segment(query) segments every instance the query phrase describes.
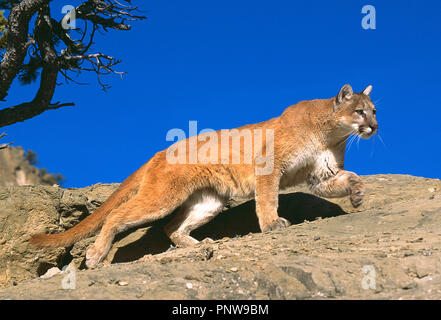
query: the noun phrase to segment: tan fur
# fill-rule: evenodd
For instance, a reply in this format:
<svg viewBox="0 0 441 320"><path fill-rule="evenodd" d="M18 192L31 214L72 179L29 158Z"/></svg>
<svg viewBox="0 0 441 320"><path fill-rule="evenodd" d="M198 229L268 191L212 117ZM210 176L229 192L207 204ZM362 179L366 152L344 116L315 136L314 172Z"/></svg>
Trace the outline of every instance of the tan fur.
<svg viewBox="0 0 441 320"><path fill-rule="evenodd" d="M217 157L217 164L207 163L188 164L190 146L193 142L199 147L203 147L202 134L179 142L186 145L187 164L171 164L166 157L166 150L159 152L142 167L121 184L120 188L98 209L94 213L66 232L50 235L35 235L31 240L31 244L40 247L68 246L81 239L95 232L101 227L101 231L94 245L86 253L87 267L94 267L105 257L110 248L115 235L129 228L163 218L180 206L179 212L165 229L166 233L177 246L187 246L199 242L190 236L190 232L208 222L220 212L228 199L232 197L243 198L255 197L257 214L261 230L265 231L291 225L288 221L279 217L277 211L279 190L306 181L315 194L326 197L341 197L349 195L354 206L361 205L364 193L364 185L355 173L344 171L344 153L347 139L350 134L357 134L366 139L375 133L377 128L374 111L375 107L369 97L371 87L366 88L362 93L353 93L350 86L346 84L335 98L300 102L287 108L281 116L267 121L238 128L239 130L248 129L252 132L256 130L274 130L274 154L265 149L265 143L252 150L272 158L274 167L270 174L256 175L256 168L263 166L253 158L251 163L246 163L244 151L245 138L241 140L241 150L234 150L232 142L226 159L220 148ZM240 163L235 164L231 161L234 153L240 152ZM355 110L364 110L364 114L358 114Z"/></svg>

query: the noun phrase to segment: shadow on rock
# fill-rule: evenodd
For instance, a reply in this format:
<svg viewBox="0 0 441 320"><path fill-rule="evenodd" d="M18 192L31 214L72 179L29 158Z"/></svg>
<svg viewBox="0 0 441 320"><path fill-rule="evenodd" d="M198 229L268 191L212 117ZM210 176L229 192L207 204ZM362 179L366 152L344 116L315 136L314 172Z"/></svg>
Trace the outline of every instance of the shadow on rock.
<svg viewBox="0 0 441 320"><path fill-rule="evenodd" d="M260 232L257 217L255 213L255 202L252 200L235 207L229 209L223 212L210 222L192 233L195 238L201 240L207 237L211 238L215 240L227 237L231 238L248 234ZM279 215L287 219L293 224L303 223L305 220L312 221L318 218L335 217L346 213L340 206L324 199L305 193L298 192L289 194L281 194L279 197ZM156 254L161 253L169 249L172 243L164 233L162 228L174 217L174 213L165 218L152 224L142 237L131 243L117 249L112 259L112 263L116 263L134 261L148 254ZM135 230L129 230L116 239L122 239Z"/></svg>

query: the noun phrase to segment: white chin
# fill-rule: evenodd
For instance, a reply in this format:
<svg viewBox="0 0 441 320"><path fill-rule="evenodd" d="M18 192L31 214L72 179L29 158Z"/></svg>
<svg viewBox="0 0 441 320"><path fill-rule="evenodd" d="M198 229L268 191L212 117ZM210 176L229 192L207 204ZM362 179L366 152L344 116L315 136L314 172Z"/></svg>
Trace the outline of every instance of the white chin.
<svg viewBox="0 0 441 320"><path fill-rule="evenodd" d="M369 139L372 135L372 133L360 133L359 136L363 139Z"/></svg>

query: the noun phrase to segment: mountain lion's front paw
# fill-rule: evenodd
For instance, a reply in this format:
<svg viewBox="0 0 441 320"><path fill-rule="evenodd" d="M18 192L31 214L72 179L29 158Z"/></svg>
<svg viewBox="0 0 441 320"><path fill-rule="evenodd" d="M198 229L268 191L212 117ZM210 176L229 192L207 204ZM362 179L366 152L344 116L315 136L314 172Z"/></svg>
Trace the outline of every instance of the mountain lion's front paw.
<svg viewBox="0 0 441 320"><path fill-rule="evenodd" d="M350 200L354 208L358 207L362 204L365 193L365 187L363 183L359 177L358 176L354 176L350 181L351 185L351 189Z"/></svg>
<svg viewBox="0 0 441 320"><path fill-rule="evenodd" d="M283 218L279 217L279 218L262 230L263 232L275 230L277 229L289 227L291 224L289 221Z"/></svg>

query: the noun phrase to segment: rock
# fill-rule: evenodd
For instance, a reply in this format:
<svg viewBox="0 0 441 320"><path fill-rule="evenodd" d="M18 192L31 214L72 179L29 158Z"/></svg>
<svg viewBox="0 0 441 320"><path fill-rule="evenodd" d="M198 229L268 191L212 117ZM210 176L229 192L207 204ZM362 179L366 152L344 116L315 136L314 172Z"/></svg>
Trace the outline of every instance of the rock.
<svg viewBox="0 0 441 320"><path fill-rule="evenodd" d="M22 147L15 147L9 146L8 148L0 150L0 186L34 185L55 185L60 179L63 180L62 176L49 173L46 169L39 169L29 162L31 156L27 156ZM27 154L32 154L36 162L36 154L31 151Z"/></svg>
<svg viewBox="0 0 441 320"><path fill-rule="evenodd" d="M61 271L58 267L53 267L49 269L44 275L40 276L41 279L48 279L62 272Z"/></svg>
<svg viewBox="0 0 441 320"><path fill-rule="evenodd" d="M49 269L56 267L60 269L69 263L72 258L68 248L46 249L36 249L29 246L28 242L32 234L61 232L71 227L92 212L117 188L117 184L109 185L98 184L94 186L80 189L63 189L58 187L44 186L22 186L0 187L0 240L0 287L11 285L12 283L34 278L44 275Z"/></svg>
<svg viewBox="0 0 441 320"><path fill-rule="evenodd" d="M417 288L418 284L414 282L409 282L411 283L408 283L401 288L404 290L408 290Z"/></svg>
<svg viewBox="0 0 441 320"><path fill-rule="evenodd" d="M204 243L188 248L169 250L171 243L164 234L162 228L171 219L173 214L161 221L125 232L117 237L106 262L107 266L85 271L83 264L85 251L95 237L78 242L72 248L51 250L37 250L27 247L27 241L32 233L45 231L56 232L64 230L91 213L118 185L99 185L87 188L67 190L53 187L20 187L0 188L0 261L0 273L4 288L0 289L0 299L423 299L441 299L441 253L439 236L441 232L441 197L427 200L427 188L441 189L441 181L402 175L377 175L362 177L368 189L362 209L353 210L348 199L324 199L313 196L302 186L280 195L279 214L293 223L290 227L265 233L259 233L254 202L231 199L229 207L211 222L193 233L197 239L212 238L214 243ZM75 290L59 290L63 274L58 274L44 281L36 279L52 267L60 268L70 262L77 266ZM119 280L129 277L131 282Z"/></svg>

